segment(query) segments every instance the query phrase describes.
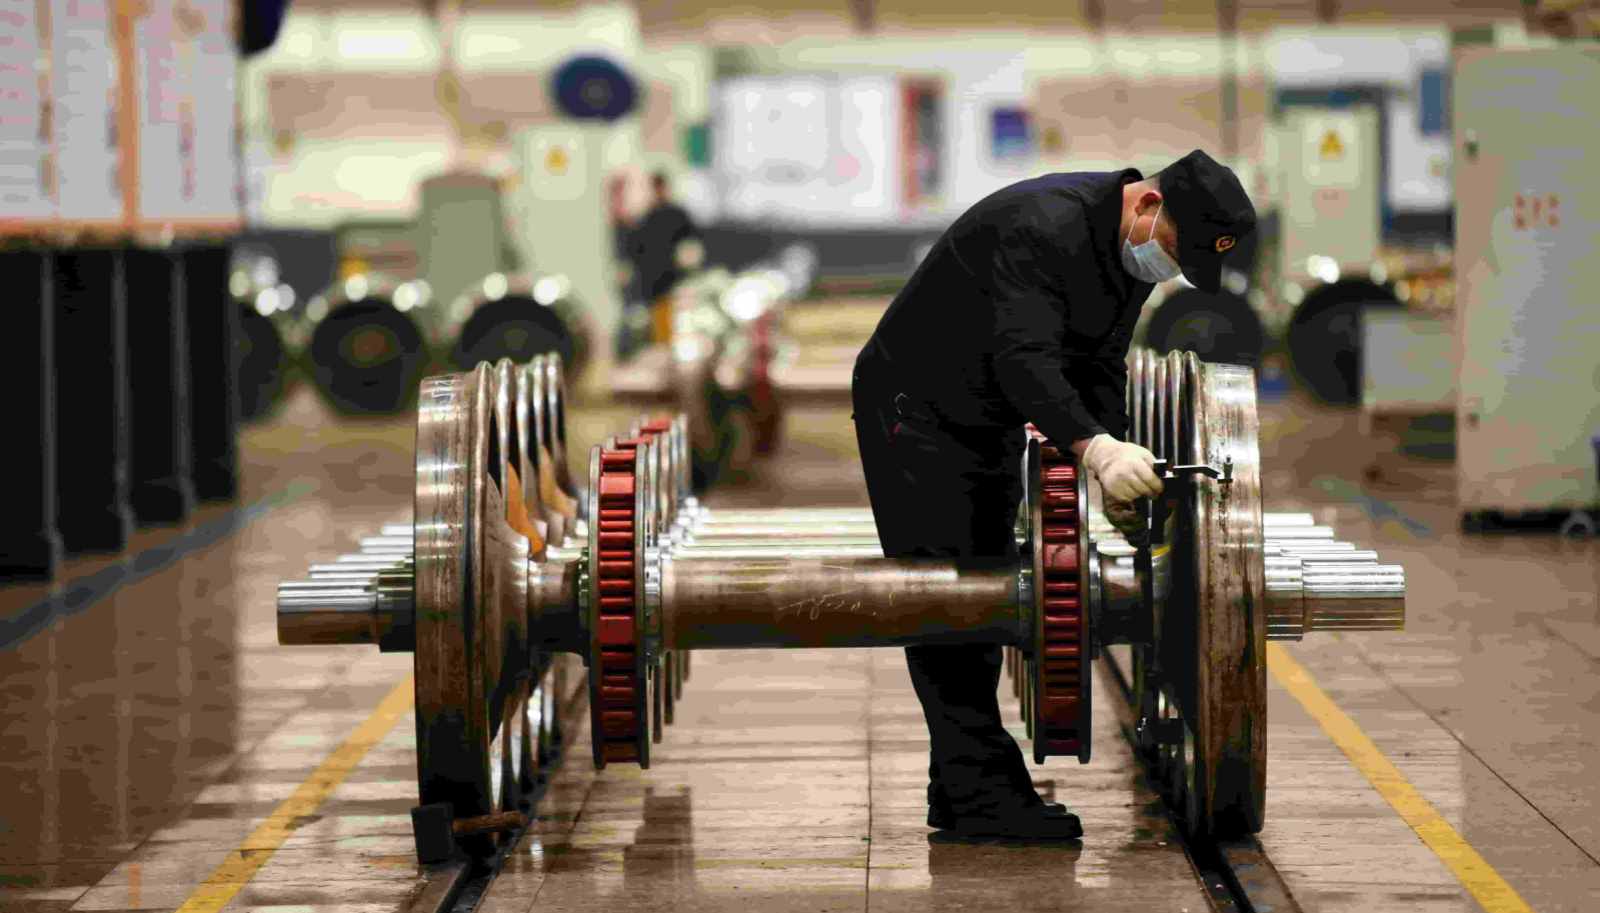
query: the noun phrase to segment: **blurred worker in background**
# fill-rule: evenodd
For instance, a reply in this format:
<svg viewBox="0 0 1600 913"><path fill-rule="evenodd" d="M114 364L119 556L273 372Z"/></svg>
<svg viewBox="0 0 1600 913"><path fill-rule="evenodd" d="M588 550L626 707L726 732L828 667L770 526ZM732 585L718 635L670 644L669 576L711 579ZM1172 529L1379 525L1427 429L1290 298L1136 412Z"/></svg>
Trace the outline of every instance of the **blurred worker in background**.
<svg viewBox="0 0 1600 913"><path fill-rule="evenodd" d="M624 167L613 173L607 180L607 209L613 244L613 257L616 268L614 279L622 305L622 311L616 336L618 359L626 360L649 342L652 334L650 308L640 289L638 272L634 261L635 233L643 216L642 177L634 168Z"/></svg>
<svg viewBox="0 0 1600 913"><path fill-rule="evenodd" d="M855 363L853 398L859 448L884 555L950 557L982 563L1017 560L1014 526L1020 496L1024 425L1030 423L1058 446L1068 447L1101 484L1107 516L1133 538L1140 534L1134 502L1162 491L1150 450L1126 441L1126 356L1138 314L1155 284L1182 275L1199 289L1217 291L1223 256L1256 225L1253 207L1234 173L1197 149L1149 179L1137 171L1052 174L1010 185L974 205L938 240L886 312ZM998 645L907 647L909 670L931 732L929 826L966 833L1069 840L1082 835L1077 816L1038 797L1018 746L1002 725L996 694L1003 655Z"/></svg>
<svg viewBox="0 0 1600 913"><path fill-rule="evenodd" d="M653 204L633 233L633 260L640 292L652 308L653 341L662 342L670 340L672 323L671 291L688 270L698 267L703 259L703 249L698 230L687 211L671 200L668 175L657 171L651 178Z"/></svg>

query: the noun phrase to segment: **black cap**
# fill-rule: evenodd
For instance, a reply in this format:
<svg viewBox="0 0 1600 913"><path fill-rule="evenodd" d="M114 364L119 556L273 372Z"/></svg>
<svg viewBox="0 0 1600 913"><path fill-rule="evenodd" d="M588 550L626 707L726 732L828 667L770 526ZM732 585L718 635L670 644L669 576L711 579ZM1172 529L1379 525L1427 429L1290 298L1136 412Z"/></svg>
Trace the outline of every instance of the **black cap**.
<svg viewBox="0 0 1600 913"><path fill-rule="evenodd" d="M1214 293L1220 288L1220 273L1225 256L1257 225L1255 211L1236 174L1213 159L1202 150L1196 149L1163 170L1158 176L1165 207L1177 230L1178 260L1186 279L1200 289Z"/></svg>

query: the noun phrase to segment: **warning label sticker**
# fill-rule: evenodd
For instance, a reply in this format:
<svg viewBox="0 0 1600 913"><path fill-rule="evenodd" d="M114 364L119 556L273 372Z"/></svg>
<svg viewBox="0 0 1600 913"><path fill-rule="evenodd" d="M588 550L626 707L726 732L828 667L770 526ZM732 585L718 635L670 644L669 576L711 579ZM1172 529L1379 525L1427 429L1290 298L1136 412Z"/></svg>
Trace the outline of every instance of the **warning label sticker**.
<svg viewBox="0 0 1600 913"><path fill-rule="evenodd" d="M560 175L566 173L569 163L569 156L565 149L559 146L551 146L546 155L546 167L550 173Z"/></svg>
<svg viewBox="0 0 1600 913"><path fill-rule="evenodd" d="M1516 231L1536 230L1542 228L1559 228L1561 223L1560 212L1560 197L1553 193L1540 193L1529 192L1515 194L1512 207L1513 226Z"/></svg>
<svg viewBox="0 0 1600 913"><path fill-rule="evenodd" d="M1338 132L1330 129L1325 132L1319 148L1320 158L1325 161L1342 159L1345 154L1345 144L1341 139Z"/></svg>
<svg viewBox="0 0 1600 913"><path fill-rule="evenodd" d="M1359 146L1359 123L1351 113L1342 111L1328 111L1305 117L1301 124L1301 159L1307 181L1312 187L1354 189L1360 180L1361 152Z"/></svg>

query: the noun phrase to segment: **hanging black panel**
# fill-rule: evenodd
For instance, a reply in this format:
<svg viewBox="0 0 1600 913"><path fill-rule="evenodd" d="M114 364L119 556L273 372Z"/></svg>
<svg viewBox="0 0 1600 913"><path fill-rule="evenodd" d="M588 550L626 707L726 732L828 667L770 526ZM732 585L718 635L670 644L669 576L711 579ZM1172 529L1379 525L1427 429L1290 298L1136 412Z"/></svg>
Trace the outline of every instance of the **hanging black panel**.
<svg viewBox="0 0 1600 913"><path fill-rule="evenodd" d="M186 248L182 254L190 341L190 377L193 457L191 464L196 495L203 500L232 500L238 492L238 398L236 354L237 310L228 291L230 248L225 244L205 244Z"/></svg>
<svg viewBox="0 0 1600 913"><path fill-rule="evenodd" d="M53 256L48 250L16 249L0 252L0 287L8 298L9 330L16 343L6 359L0 359L0 377L15 399L11 429L17 440L38 442L33 446L24 446L18 454L10 477L14 486L0 520L0 577L9 580L46 580L53 577L61 559L62 545L56 522L56 448L53 329Z"/></svg>
<svg viewBox="0 0 1600 913"><path fill-rule="evenodd" d="M142 525L181 522L191 510L195 499L190 466L191 458L188 342L185 321L184 274L180 258L173 251L130 249L125 253L128 296L128 344L131 422L131 503L136 521Z"/></svg>
<svg viewBox="0 0 1600 913"><path fill-rule="evenodd" d="M55 361L57 434L56 475L58 523L66 552L117 552L124 547L133 522L129 501L129 404L126 339L126 292L123 250L115 248L65 250L55 257L54 292L56 310Z"/></svg>

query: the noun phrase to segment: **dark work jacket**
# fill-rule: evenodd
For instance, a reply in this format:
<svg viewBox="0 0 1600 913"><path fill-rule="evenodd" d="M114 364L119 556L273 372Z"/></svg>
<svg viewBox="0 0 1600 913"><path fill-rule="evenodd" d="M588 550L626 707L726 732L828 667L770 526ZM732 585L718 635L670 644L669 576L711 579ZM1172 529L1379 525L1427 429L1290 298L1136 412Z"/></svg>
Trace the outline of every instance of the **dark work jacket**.
<svg viewBox="0 0 1600 913"><path fill-rule="evenodd" d="M1008 434L1031 422L1049 438L1064 445L1103 432L1121 438L1126 434L1126 357L1136 319L1153 286L1133 279L1120 263L1122 186L1142 177L1131 169L1120 172L1051 174L1010 185L975 204L944 233L884 314L856 363L861 383L891 386L966 438Z"/></svg>
<svg viewBox="0 0 1600 913"><path fill-rule="evenodd" d="M648 212L632 235L633 256L640 290L647 299L654 299L670 291L682 277L683 273L676 263L675 254L677 246L684 240L697 236L697 230L686 210L676 204L668 202L658 204Z"/></svg>

